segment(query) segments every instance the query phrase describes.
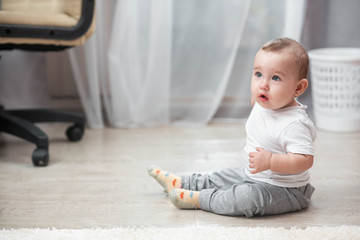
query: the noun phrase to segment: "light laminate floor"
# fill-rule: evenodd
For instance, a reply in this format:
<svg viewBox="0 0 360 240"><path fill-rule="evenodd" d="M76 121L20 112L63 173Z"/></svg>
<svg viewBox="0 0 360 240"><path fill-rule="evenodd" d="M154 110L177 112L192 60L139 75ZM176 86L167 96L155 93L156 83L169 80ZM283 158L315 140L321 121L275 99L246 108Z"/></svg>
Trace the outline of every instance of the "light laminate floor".
<svg viewBox="0 0 360 240"><path fill-rule="evenodd" d="M147 175L147 165L155 164L175 173L192 172L209 172L241 164L242 152L245 141L244 124L211 124L207 127L193 128L159 127L160 128L87 130L83 140L77 143L68 143L64 137L65 125L43 125L42 128L49 134L51 142L50 152L51 156L50 166L43 168L33 168L30 158L34 145L5 134L0 134L0 228L46 228L50 227L61 228L89 228L96 227L107 228L117 226L155 226L166 227L189 226L241 226L254 227L258 226L289 227L360 225L360 133L343 134L318 131L315 162L312 172L312 183L316 188L310 208L303 211L275 216L249 218L243 217L230 217L217 215L199 210L178 210L169 201L159 184Z"/></svg>

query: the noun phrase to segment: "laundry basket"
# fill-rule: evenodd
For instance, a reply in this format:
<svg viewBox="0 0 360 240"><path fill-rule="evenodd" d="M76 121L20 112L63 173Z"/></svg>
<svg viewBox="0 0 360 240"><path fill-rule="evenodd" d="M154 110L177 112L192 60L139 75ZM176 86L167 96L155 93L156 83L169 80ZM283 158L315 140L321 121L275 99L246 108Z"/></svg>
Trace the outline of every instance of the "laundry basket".
<svg viewBox="0 0 360 240"><path fill-rule="evenodd" d="M323 48L309 51L311 79L315 121L318 128L324 130L340 132L360 131L360 49L356 48Z"/></svg>

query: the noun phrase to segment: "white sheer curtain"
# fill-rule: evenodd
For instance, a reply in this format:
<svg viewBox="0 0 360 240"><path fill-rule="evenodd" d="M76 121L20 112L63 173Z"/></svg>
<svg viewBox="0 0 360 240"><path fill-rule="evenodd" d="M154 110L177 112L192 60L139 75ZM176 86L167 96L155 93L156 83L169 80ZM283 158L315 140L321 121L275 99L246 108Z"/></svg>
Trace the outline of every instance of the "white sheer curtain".
<svg viewBox="0 0 360 240"><path fill-rule="evenodd" d="M90 127L100 128L107 124L117 127L132 127L174 124L185 125L203 125L214 119L237 119L246 118L250 110L250 82L253 58L257 50L265 42L278 36L289 36L299 40L303 20L304 0L298 1L296 5L290 0L177 0L103 0L97 2L97 29L95 34L84 46L68 51L78 89ZM296 14L289 14L292 8Z"/></svg>

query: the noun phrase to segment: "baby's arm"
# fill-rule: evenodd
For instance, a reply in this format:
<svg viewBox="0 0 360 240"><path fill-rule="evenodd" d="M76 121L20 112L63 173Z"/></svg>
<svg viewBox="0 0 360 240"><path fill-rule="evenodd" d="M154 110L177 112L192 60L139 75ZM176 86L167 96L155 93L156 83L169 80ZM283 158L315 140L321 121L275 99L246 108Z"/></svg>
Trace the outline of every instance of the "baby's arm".
<svg viewBox="0 0 360 240"><path fill-rule="evenodd" d="M273 154L266 150L259 147L255 149L258 152L251 152L249 155L249 162L250 162L249 166L252 170L251 173L256 173L270 169L270 170L286 174L295 174L306 170L310 168L313 164L313 155L297 154L293 153L281 154Z"/></svg>

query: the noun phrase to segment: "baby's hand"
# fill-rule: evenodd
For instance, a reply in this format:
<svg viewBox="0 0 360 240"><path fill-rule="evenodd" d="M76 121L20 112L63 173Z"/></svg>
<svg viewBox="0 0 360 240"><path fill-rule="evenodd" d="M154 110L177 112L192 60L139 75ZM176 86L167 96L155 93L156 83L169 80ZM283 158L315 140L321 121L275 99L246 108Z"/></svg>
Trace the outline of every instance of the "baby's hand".
<svg viewBox="0 0 360 240"><path fill-rule="evenodd" d="M252 168L251 173L253 174L264 171L270 169L270 163L272 155L272 153L260 147L257 147L256 150L258 152L250 152L249 155L249 166L251 170Z"/></svg>

